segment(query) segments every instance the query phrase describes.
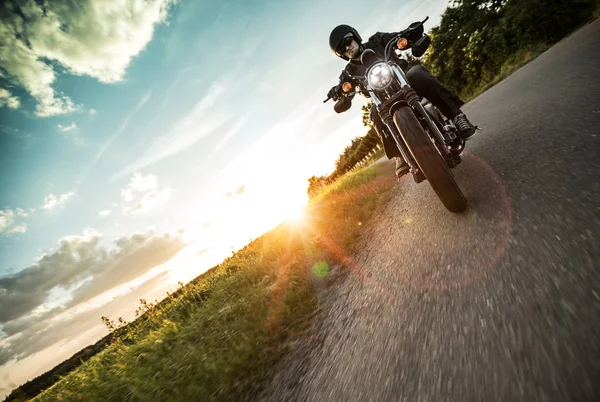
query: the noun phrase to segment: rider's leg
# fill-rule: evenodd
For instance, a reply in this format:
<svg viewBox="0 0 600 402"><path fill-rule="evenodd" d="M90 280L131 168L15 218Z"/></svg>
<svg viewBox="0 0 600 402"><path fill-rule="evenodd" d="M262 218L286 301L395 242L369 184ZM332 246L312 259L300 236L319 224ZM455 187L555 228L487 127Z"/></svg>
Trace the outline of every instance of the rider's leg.
<svg viewBox="0 0 600 402"><path fill-rule="evenodd" d="M451 91L442 85L438 79L429 73L430 72L421 65L417 65L408 70L407 75L409 83L419 96L427 98L448 118L452 119L458 130L458 134L464 139L468 138L475 133L475 128L468 120L464 114L460 109L464 102L456 95Z"/></svg>
<svg viewBox="0 0 600 402"><path fill-rule="evenodd" d="M389 159L396 158L396 176L399 178L409 172L409 166L404 160L393 139L389 136L384 135L384 130L387 130L384 125L376 109L375 105L371 108L370 117L374 124L375 128L381 139L383 144L386 155Z"/></svg>

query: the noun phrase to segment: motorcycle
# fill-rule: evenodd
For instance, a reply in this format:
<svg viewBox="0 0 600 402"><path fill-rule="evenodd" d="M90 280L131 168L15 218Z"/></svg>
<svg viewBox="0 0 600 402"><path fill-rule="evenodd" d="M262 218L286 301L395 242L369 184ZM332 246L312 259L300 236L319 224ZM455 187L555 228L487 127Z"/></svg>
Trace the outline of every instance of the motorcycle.
<svg viewBox="0 0 600 402"><path fill-rule="evenodd" d="M454 214L466 210L467 201L450 170L460 163L465 143L457 134L457 130L452 121L441 114L439 110L426 99L421 99L410 86L403 68L405 61L400 56L414 48L421 56L431 43L429 36L423 33L423 26L428 17L422 21L415 23L387 42L382 60L372 49L365 49L361 54L360 59L367 72L364 76L353 76L345 71L342 74L341 95L325 99L324 103L331 99L336 101L334 109L338 114L349 109L353 96L358 93L372 99L381 118L388 130L384 130L384 135L391 135L405 161L409 165L414 181L418 184L426 179L446 208ZM415 32L420 33L420 39L410 42L406 37L415 37Z"/></svg>

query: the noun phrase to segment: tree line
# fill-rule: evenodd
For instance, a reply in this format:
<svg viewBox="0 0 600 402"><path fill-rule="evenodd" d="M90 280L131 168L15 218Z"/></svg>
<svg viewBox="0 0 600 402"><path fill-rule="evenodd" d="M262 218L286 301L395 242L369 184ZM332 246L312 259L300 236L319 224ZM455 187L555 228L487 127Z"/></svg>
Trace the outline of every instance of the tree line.
<svg viewBox="0 0 600 402"><path fill-rule="evenodd" d="M309 184L307 192L310 198L317 194L322 187L333 182L337 179L353 169L358 165L363 162L381 146L381 141L369 117L371 103L362 106L363 115L362 119L364 125L368 128L365 135L355 137L339 156L335 162L335 169L330 175L320 176L313 176L308 179Z"/></svg>
<svg viewBox="0 0 600 402"><path fill-rule="evenodd" d="M571 0L567 1L549 0L454 0L442 15L439 26L432 28L430 32L432 43L422 62L446 87L463 97L467 97L502 73L503 68L519 63L519 58L524 59L540 49L546 49L598 14L600 0Z"/></svg>

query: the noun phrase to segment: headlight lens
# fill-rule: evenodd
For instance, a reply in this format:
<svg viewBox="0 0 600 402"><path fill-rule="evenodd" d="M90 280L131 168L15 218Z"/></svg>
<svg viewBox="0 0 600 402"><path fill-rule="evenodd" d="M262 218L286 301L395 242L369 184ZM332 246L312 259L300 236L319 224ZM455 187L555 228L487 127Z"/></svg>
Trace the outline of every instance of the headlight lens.
<svg viewBox="0 0 600 402"><path fill-rule="evenodd" d="M385 62L374 64L369 71L367 79L370 87L375 90L382 90L391 84L393 79L393 75L391 67Z"/></svg>

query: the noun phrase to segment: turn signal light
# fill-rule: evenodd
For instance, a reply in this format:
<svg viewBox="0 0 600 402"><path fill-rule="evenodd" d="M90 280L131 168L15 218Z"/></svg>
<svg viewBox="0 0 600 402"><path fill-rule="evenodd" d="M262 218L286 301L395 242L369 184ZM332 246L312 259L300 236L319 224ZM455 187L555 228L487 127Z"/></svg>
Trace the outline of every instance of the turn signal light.
<svg viewBox="0 0 600 402"><path fill-rule="evenodd" d="M352 89L352 84L349 82L345 82L342 84L342 88L343 92L347 93L351 91Z"/></svg>
<svg viewBox="0 0 600 402"><path fill-rule="evenodd" d="M405 38L400 38L397 42L397 47L401 50L406 49L404 48L408 47L408 40Z"/></svg>

